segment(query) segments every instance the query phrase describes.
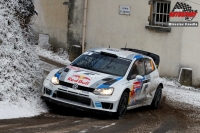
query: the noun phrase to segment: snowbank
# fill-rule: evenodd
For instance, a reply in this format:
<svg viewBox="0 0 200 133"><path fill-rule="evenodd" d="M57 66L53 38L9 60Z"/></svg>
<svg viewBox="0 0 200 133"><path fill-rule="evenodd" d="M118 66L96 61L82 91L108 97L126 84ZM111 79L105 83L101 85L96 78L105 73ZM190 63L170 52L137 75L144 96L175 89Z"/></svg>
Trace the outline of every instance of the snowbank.
<svg viewBox="0 0 200 133"><path fill-rule="evenodd" d="M26 31L29 31L28 26L22 25L24 20L23 19L32 14L28 10L31 4L30 0L0 0L0 11L1 9L0 16L0 63L1 61L0 70L0 119L34 116L46 111L46 110L40 99L41 88L43 75L42 71L40 67L40 61L32 46L31 45L33 42L30 41L30 34Z"/></svg>
<svg viewBox="0 0 200 133"><path fill-rule="evenodd" d="M171 80L171 81L164 78L163 77L163 82L165 85L163 90L163 94L166 99L166 103L167 103L172 106L176 108L187 110L200 111L200 89L197 89L192 87L180 86L180 84L176 81L178 80Z"/></svg>
<svg viewBox="0 0 200 133"><path fill-rule="evenodd" d="M30 98L29 100L25 100L21 98L18 98L16 102L12 102L8 100L1 102L0 103L0 119L8 119L15 118L26 117L30 117L34 116L39 115L43 112L47 112L47 108L46 110L45 106L43 107L40 106L43 105L42 101L39 102L37 99L39 98L37 97L33 98L29 97Z"/></svg>
<svg viewBox="0 0 200 133"><path fill-rule="evenodd" d="M35 49L36 53L40 56L46 58L50 60L54 60L52 61L65 65L69 65L71 63L68 59L68 54L65 52L61 50L63 52L54 53L54 52L41 47L37 45L36 44Z"/></svg>

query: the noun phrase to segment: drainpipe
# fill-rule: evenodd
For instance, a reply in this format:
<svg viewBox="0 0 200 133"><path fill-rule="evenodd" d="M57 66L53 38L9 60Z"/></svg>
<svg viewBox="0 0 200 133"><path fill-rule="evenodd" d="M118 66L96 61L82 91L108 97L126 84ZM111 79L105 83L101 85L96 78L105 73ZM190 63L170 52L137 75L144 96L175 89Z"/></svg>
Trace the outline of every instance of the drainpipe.
<svg viewBox="0 0 200 133"><path fill-rule="evenodd" d="M84 53L85 45L84 47L85 42L86 32L86 28L87 14L87 10L88 0L85 0L84 9L84 18L83 27L82 40L82 53Z"/></svg>

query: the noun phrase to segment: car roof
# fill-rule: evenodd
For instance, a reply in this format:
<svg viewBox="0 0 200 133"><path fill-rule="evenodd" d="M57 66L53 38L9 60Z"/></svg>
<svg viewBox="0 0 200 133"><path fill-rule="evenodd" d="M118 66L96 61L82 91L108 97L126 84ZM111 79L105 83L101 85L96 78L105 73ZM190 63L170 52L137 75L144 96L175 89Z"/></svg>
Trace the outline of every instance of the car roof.
<svg viewBox="0 0 200 133"><path fill-rule="evenodd" d="M133 60L135 56L142 56L144 58L148 58L152 59L152 58L145 55L140 54L135 52L123 50L114 48L94 48L87 51L88 52L93 52L91 51L96 52L103 52L113 54L118 56L119 57L128 59Z"/></svg>

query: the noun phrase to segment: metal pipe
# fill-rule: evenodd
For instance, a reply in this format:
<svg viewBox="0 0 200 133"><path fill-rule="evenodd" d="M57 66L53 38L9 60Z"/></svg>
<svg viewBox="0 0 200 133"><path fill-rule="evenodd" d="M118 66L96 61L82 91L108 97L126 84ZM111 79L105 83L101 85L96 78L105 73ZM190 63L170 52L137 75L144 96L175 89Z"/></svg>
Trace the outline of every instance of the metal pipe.
<svg viewBox="0 0 200 133"><path fill-rule="evenodd" d="M84 18L83 27L82 40L82 53L84 53L85 45L84 47L85 42L86 32L86 26L87 16L87 12L88 0L85 0L84 9Z"/></svg>

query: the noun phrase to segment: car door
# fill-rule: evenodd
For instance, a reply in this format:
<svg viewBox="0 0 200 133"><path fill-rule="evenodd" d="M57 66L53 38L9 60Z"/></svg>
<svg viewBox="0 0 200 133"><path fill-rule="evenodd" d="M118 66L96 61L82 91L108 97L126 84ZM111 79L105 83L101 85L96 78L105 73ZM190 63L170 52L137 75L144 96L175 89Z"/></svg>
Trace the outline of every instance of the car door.
<svg viewBox="0 0 200 133"><path fill-rule="evenodd" d="M143 58L139 59L134 62L132 67L129 73L128 78L129 82L132 84L130 89L129 104L127 105L132 106L137 105L141 103L146 96L146 95L143 94L147 83L146 84L147 80L145 78L145 72L146 74L145 65L145 60L146 59ZM139 75L140 77L140 79L135 78Z"/></svg>
<svg viewBox="0 0 200 133"><path fill-rule="evenodd" d="M154 64L153 60L149 58L145 58L144 61L145 59L145 80L143 82L145 85L142 93L146 95L146 96L150 93L153 88L153 84L152 86L154 76L157 74L155 70L156 69Z"/></svg>

